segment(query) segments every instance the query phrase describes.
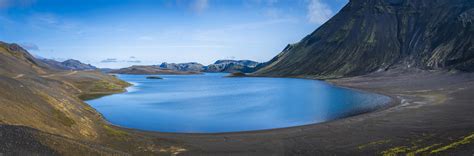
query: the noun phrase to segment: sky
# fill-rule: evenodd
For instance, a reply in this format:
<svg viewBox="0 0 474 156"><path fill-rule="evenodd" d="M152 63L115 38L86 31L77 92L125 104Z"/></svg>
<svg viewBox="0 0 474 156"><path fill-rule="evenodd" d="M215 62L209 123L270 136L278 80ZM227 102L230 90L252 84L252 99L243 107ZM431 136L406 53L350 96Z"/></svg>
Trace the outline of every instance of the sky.
<svg viewBox="0 0 474 156"><path fill-rule="evenodd" d="M268 61L279 53L288 44L297 42L312 32L334 15L346 4L349 0L0 0L0 41L20 44L31 53L38 57L54 59L61 61L68 59L76 59L103 68L118 68L133 65L152 65L167 62L181 63L186 62L198 62L205 65L210 64L219 59L248 59L260 62Z"/></svg>

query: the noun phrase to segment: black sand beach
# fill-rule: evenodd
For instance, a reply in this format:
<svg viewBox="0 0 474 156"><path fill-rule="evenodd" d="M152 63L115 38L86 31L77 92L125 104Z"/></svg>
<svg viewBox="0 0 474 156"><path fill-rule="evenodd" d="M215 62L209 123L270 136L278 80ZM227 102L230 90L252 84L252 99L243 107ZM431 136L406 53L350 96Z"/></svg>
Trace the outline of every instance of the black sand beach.
<svg viewBox="0 0 474 156"><path fill-rule="evenodd" d="M395 98L393 107L374 112L364 114L325 123L281 129L236 133L210 134L177 134L165 133L135 132L160 138L164 138L178 142L188 148L184 155L194 155L198 154L213 155L228 154L245 155L249 154L254 155L356 155L398 154L407 153L418 154L469 155L473 153L474 118L473 109L474 74L466 73L410 70L378 73L358 77L330 80L328 82L341 86L384 94Z"/></svg>

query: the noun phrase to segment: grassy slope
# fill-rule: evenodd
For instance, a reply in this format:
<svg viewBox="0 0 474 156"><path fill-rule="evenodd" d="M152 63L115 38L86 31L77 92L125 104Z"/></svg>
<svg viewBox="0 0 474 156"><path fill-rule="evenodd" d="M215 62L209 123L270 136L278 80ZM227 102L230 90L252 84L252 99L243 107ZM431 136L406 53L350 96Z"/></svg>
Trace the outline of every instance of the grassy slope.
<svg viewBox="0 0 474 156"><path fill-rule="evenodd" d="M129 84L114 77L94 71L82 72L64 71L60 72L48 70L47 66L38 62L26 51L13 44L0 43L0 126L0 134L10 134L14 131L23 133L26 135L11 135L9 139L0 139L0 144L12 145L0 148L0 153L15 153L19 152L51 154L81 155L86 153L93 154L115 154L119 153L142 154L168 154L183 150L179 147L173 146L165 141L124 131L119 128L109 125L95 110L77 97L94 94L110 94L124 91ZM27 149L25 143L35 147Z"/></svg>

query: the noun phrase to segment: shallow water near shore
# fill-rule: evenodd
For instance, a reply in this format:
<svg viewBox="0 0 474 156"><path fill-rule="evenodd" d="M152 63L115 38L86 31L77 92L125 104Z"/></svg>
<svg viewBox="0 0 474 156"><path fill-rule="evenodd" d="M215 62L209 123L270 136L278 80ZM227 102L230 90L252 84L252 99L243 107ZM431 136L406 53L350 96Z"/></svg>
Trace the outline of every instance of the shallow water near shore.
<svg viewBox="0 0 474 156"><path fill-rule="evenodd" d="M147 75L118 75L119 78L134 84L126 93L116 94L92 100L86 102L103 114L106 119L113 124L125 127L151 131L189 133L211 133L262 130L319 123L375 110L389 103L390 98L385 96L337 87L322 81L287 78L256 78L252 77L238 78L226 78L224 73L207 73L200 75L160 75L163 79L147 79Z"/></svg>

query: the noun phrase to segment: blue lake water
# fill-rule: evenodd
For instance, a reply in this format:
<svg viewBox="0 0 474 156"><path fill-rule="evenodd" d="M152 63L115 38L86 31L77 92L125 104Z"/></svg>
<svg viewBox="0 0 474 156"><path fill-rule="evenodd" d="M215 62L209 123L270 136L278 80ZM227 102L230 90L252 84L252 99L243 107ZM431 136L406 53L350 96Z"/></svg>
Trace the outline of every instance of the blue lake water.
<svg viewBox="0 0 474 156"><path fill-rule="evenodd" d="M225 78L223 73L208 73L201 75L161 75L164 79L160 80L154 79L146 79L146 75L117 75L122 79L134 84L126 93L116 94L92 100L86 102L103 114L107 120L116 125L131 128L154 131L167 132L202 133L229 132L257 130L280 128L324 122L365 112L372 111L385 105L389 102L390 98L380 95L341 88L329 84L322 81L286 78Z"/></svg>

